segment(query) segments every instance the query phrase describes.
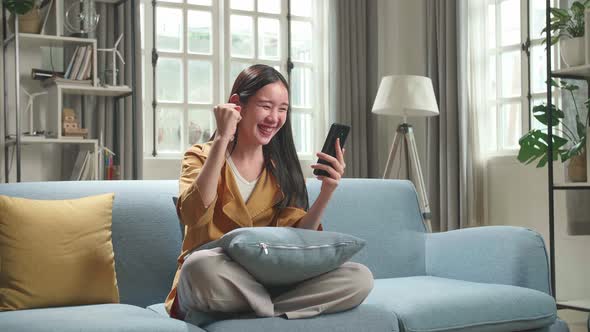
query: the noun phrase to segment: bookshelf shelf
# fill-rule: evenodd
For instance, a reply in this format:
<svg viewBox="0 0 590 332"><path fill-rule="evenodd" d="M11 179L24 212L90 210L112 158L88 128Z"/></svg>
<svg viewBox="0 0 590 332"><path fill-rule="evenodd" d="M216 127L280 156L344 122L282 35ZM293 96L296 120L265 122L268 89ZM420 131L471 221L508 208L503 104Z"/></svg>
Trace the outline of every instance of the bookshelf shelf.
<svg viewBox="0 0 590 332"><path fill-rule="evenodd" d="M95 38L86 38L65 36L64 23L67 2L63 0L54 0L47 12L44 34L35 34L18 32L18 18L14 22L2 21L4 46L2 59L6 68L3 75L4 85L11 87L5 91L6 101L3 108L4 118L9 125L5 127L4 154L8 153L11 146L16 162L16 181L21 183L22 163L21 148L26 145L31 149L44 144L57 144L56 149L73 151L77 144L80 150L93 156L87 160L91 166L87 177L83 175L77 179L91 178L103 179L103 155L102 150L104 135L103 124L99 122L96 134L87 139L63 137L64 111L77 115L76 127L86 127L90 124L84 116L90 104L87 96L96 96L108 98L104 103L112 103L115 111L120 108L131 109L132 113L136 112L134 99L129 107L118 102L119 98L135 96L134 81L128 82L128 86L102 86L98 78L98 56L97 52L99 41ZM129 0L95 0L99 3L108 4L107 8L116 9L123 5L128 4ZM4 178L8 182L11 177L8 165L9 159L4 159ZM124 50L133 54L136 46L132 36L132 45L124 44ZM47 132L51 137L26 135L22 132ZM48 70L44 58L47 54L56 56L50 59L52 69ZM135 23L135 6L131 6L132 27ZM20 112L29 116L29 123L23 123ZM32 103L35 97L45 95L41 100L36 102L37 111ZM61 163L67 167L70 160L51 161ZM21 89L28 90L26 98L21 97ZM114 24L114 31L119 31L119 19ZM24 111L20 111L26 102L30 102ZM11 22L13 29L8 29ZM54 70L54 59L57 65ZM64 177L63 169L60 178ZM32 98L29 92L35 94ZM135 65L134 58L131 65Z"/></svg>
<svg viewBox="0 0 590 332"><path fill-rule="evenodd" d="M590 78L590 65L584 65L580 66L572 67L556 70L551 73L553 77L568 78L586 79Z"/></svg>
<svg viewBox="0 0 590 332"><path fill-rule="evenodd" d="M21 143L25 145L36 144L89 144L94 145L98 144L98 140L96 139L67 138L47 138L43 136L21 136ZM6 139L6 145L15 145L17 140L14 137Z"/></svg>
<svg viewBox="0 0 590 332"><path fill-rule="evenodd" d="M58 93L74 95L100 96L109 97L123 97L128 96L132 94L132 89L127 86L109 86L111 87L94 86L86 84L64 83L51 83L58 89Z"/></svg>
<svg viewBox="0 0 590 332"><path fill-rule="evenodd" d="M96 39L86 38L80 38L60 36L48 35L37 34L23 33L19 33L18 36L22 47L61 47L73 45L78 45L82 44L91 45L96 45ZM5 46L10 43L14 42L14 35L12 35L5 40Z"/></svg>
<svg viewBox="0 0 590 332"><path fill-rule="evenodd" d="M557 303L558 309L574 309L576 310L590 312L590 299L578 299L580 300L576 300L558 301Z"/></svg>

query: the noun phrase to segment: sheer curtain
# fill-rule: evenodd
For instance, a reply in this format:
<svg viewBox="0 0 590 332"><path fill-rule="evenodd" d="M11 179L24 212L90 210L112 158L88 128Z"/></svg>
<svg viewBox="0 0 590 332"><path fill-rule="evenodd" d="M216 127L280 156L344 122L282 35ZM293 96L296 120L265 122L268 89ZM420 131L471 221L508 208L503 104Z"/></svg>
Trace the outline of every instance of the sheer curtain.
<svg viewBox="0 0 590 332"><path fill-rule="evenodd" d="M484 153L485 135L479 135L485 132L482 123L488 110L487 103L487 89L486 82L492 79L488 70L487 42L486 21L487 0L459 0L457 5L458 47L459 120L460 124L460 201L465 203L460 210L460 219L463 227L483 225L487 224L485 208L485 190L486 162Z"/></svg>

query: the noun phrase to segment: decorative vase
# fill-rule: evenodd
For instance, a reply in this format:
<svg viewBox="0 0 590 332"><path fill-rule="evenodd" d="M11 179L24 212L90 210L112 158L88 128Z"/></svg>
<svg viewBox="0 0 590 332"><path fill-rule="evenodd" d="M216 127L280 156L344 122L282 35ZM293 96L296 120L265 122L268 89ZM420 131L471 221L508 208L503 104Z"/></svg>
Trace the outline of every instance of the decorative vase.
<svg viewBox="0 0 590 332"><path fill-rule="evenodd" d="M569 67L579 66L585 64L585 48L584 37L575 37L577 38L566 39L560 40L560 50L562 59L565 64Z"/></svg>
<svg viewBox="0 0 590 332"><path fill-rule="evenodd" d="M587 182L587 159L586 152L582 153L582 154L571 157L568 166L568 177L569 181L574 182Z"/></svg>
<svg viewBox="0 0 590 332"><path fill-rule="evenodd" d="M28 12L22 15L19 15L19 33L28 33L39 34L41 29L42 21L42 16L38 8L33 8ZM14 14L11 13L9 20L9 32L14 33L13 29L14 25Z"/></svg>

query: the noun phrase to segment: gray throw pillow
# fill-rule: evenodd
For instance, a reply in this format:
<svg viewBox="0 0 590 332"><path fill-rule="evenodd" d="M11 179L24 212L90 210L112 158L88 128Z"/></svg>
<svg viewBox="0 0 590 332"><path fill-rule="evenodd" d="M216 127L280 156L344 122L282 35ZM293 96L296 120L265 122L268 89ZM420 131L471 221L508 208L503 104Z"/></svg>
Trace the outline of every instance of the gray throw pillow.
<svg viewBox="0 0 590 332"><path fill-rule="evenodd" d="M351 235L334 232L309 230L287 227L249 227L237 229L227 233L221 238L201 246L198 250L222 247L228 256L241 265L261 283L266 286L280 286L294 284L330 271L336 269L364 247L366 241Z"/></svg>

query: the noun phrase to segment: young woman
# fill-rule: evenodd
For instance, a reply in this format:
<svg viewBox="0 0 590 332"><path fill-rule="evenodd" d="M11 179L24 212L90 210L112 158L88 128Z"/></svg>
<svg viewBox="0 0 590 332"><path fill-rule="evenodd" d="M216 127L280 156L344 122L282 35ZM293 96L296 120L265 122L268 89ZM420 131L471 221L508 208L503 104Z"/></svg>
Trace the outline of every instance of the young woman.
<svg viewBox="0 0 590 332"><path fill-rule="evenodd" d="M177 210L186 230L177 272L169 295L166 301L166 308L172 317L183 319L190 309L204 312L242 313L253 312L259 317L285 316L290 319L307 317L350 309L361 303L372 289L373 277L369 269L359 263L347 262L337 269L280 291L266 289L238 264L234 262L219 249L202 250L186 255L203 244L217 239L231 230L242 227L276 226L321 230L320 218L344 171L343 150L336 144L337 158L319 152L318 156L332 165L313 164L311 168L327 170L331 177L318 177L322 182L320 195L310 208L306 186L293 141L289 107L289 87L283 76L273 68L265 65L253 65L240 73L233 86L228 103L214 107L217 129L210 142L192 147L184 155L180 180L180 193Z"/></svg>

